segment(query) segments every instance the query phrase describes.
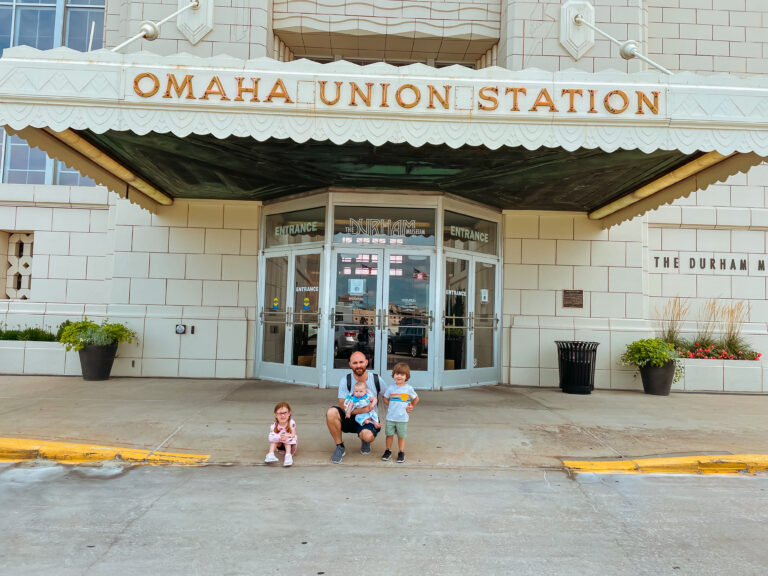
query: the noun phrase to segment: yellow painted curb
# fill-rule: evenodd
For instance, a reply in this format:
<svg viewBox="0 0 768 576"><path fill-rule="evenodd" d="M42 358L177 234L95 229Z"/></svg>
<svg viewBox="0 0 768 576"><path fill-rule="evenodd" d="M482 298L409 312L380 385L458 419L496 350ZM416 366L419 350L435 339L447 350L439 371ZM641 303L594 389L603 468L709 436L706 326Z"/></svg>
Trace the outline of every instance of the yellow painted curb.
<svg viewBox="0 0 768 576"><path fill-rule="evenodd" d="M210 455L190 454L159 452L121 447L95 445L13 438L0 438L0 462L18 462L40 458L59 462L63 464L78 464L90 462L112 460L121 460L135 464L152 465L194 466L203 464L209 460Z"/></svg>
<svg viewBox="0 0 768 576"><path fill-rule="evenodd" d="M645 458L614 460L563 460L563 464L572 472L581 473L606 474L643 474L656 473L679 474L753 474L763 471L768 471L768 454L738 454L736 455L707 455Z"/></svg>

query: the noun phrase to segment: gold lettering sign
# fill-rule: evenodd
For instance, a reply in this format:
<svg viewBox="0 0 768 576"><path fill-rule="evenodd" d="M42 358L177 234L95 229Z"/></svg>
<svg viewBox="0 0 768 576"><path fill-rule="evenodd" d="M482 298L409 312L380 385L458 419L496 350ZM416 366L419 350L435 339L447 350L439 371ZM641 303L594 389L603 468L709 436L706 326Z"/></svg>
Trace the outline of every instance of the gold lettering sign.
<svg viewBox="0 0 768 576"><path fill-rule="evenodd" d="M134 80L133 85L134 92L138 95L143 98L148 98L154 96L158 92L160 85L159 79L154 74L148 73L143 73L136 76ZM141 80L146 78L150 78L153 83L153 87L150 91L145 91L141 89L140 84Z"/></svg>
<svg viewBox="0 0 768 576"><path fill-rule="evenodd" d="M605 96L604 101L604 105L607 111L608 111L612 114L619 114L623 112L628 108L629 104L629 99L626 93L620 90L612 90ZM623 106L620 108L615 108L612 106L610 101L612 96L617 95L623 100Z"/></svg>
<svg viewBox="0 0 768 576"><path fill-rule="evenodd" d="M630 109L630 93L620 89L601 89L574 87L563 88L552 93L548 87L532 88L530 96L527 86L486 85L473 87L477 110L481 112L507 112L538 113L543 108L552 114L598 113L599 97L605 110L614 116L625 113L660 115L660 90L635 90L636 108ZM298 97L296 80L287 84L281 76L267 78L238 76L167 73L162 93L160 78L151 72L142 72L135 75L133 82L133 92L141 98L161 97L166 100L212 100L274 105L293 104ZM418 108L436 112L454 110L457 89L467 87L448 83L427 84L424 100L421 92L426 88L410 83L398 84L333 80L302 80L303 84L315 82L320 104L329 107L344 107L389 108L390 87L394 90L396 106L403 109ZM227 93L236 95L232 100Z"/></svg>
<svg viewBox="0 0 768 576"><path fill-rule="evenodd" d="M419 103L421 95L420 91L415 85L411 84L405 84L399 88L396 92L396 100L399 105L404 108L413 108ZM412 102L408 103L404 102L402 98L402 93L407 89L411 91L414 98Z"/></svg>

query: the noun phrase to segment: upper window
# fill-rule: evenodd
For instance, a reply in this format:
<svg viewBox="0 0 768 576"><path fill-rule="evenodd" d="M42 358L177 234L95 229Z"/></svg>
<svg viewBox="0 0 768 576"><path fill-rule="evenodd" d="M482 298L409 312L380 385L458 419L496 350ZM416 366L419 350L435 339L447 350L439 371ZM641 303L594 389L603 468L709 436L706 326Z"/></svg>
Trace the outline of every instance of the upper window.
<svg viewBox="0 0 768 576"><path fill-rule="evenodd" d="M103 48L104 16L105 0L0 0L0 57L6 47L26 45L41 49L48 49L65 46L81 51L94 50ZM55 184L90 186L96 185L92 179L82 176L62 163L50 159L40 150L28 147L24 140L7 134L0 128L0 174L4 183Z"/></svg>
<svg viewBox="0 0 768 576"><path fill-rule="evenodd" d="M336 206L334 210L334 243L364 245L412 245L431 246L435 244L435 210L422 208L376 207L370 206Z"/></svg>
<svg viewBox="0 0 768 576"><path fill-rule="evenodd" d="M323 241L325 236L325 206L297 211L269 215L266 219L266 247L270 248L283 245Z"/></svg>
<svg viewBox="0 0 768 576"><path fill-rule="evenodd" d="M488 254L497 254L497 223L449 211L444 211L444 222L443 245L448 248L453 248Z"/></svg>

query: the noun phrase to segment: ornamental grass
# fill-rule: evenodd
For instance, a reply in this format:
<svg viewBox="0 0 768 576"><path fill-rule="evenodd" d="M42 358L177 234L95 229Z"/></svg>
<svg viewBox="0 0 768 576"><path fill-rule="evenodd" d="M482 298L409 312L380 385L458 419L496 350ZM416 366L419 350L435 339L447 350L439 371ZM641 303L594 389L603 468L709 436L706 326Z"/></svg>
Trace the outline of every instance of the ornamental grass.
<svg viewBox="0 0 768 576"><path fill-rule="evenodd" d="M689 305L685 299L676 296L668 300L666 306L661 310L655 308L655 314L658 327L658 337L666 343L671 343L677 346L681 341L680 330L681 324L689 309Z"/></svg>

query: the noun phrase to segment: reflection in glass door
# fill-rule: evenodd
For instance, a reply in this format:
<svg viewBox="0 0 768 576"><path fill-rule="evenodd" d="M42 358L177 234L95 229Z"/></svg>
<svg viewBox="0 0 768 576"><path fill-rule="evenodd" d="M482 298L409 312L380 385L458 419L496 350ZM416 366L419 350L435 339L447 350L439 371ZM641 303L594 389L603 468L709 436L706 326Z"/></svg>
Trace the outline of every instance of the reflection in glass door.
<svg viewBox="0 0 768 576"><path fill-rule="evenodd" d="M375 348L376 344L376 332L379 327L380 293L379 274L380 253L336 253L336 272L335 295L332 324L334 332L333 337L333 369L348 369L350 355L357 350L364 353L368 360L370 369L377 369L378 365Z"/></svg>
<svg viewBox="0 0 768 576"><path fill-rule="evenodd" d="M477 384L498 382L499 372L497 353L498 323L496 292L496 276L497 264L474 257L456 257L446 256L445 261L445 288L443 320L444 367L443 387L465 386Z"/></svg>
<svg viewBox="0 0 768 576"><path fill-rule="evenodd" d="M261 315L261 357L260 376L300 383L318 384L319 378L317 356L319 324L321 320L320 301L320 271L321 259L319 253L295 253L267 256L264 265L264 297Z"/></svg>
<svg viewBox="0 0 768 576"><path fill-rule="evenodd" d="M432 387L432 356L434 347L430 346L433 315L429 305L434 299L432 278L433 274L432 256L381 249L355 253L340 251L336 253L336 280L332 327L333 333L333 371L328 378L329 385L336 382L349 368L349 357L355 350L366 354L369 368L387 377L396 362L406 362L411 369L411 384L417 387Z"/></svg>
<svg viewBox="0 0 768 576"><path fill-rule="evenodd" d="M389 253L388 258L386 301L384 332L386 340L386 371L390 371L397 362L404 362L408 364L412 372L426 372L430 370L430 333L432 326L432 315L430 309L431 296L430 289L432 274L431 255L395 254Z"/></svg>
<svg viewBox="0 0 768 576"><path fill-rule="evenodd" d="M317 367L318 332L320 319L319 294L320 280L320 254L295 254L294 278L292 283L294 295L291 319L292 339L292 351L291 362L292 366Z"/></svg>
<svg viewBox="0 0 768 576"><path fill-rule="evenodd" d="M496 355L496 337L498 318L496 311L496 264L475 260L474 265L474 301L472 322L474 355L472 365L474 369L493 368Z"/></svg>
<svg viewBox="0 0 768 576"><path fill-rule="evenodd" d="M467 356L468 331L470 319L467 303L467 297L469 286L469 261L465 259L447 257L445 261L445 277L446 281L444 319L443 325L444 333L444 371L464 370L466 366Z"/></svg>
<svg viewBox="0 0 768 576"><path fill-rule="evenodd" d="M286 329L288 322L289 311L286 298L288 278L288 256L278 256L265 259L265 295L262 314L263 324L262 355L262 361L282 364L285 359L285 351Z"/></svg>

